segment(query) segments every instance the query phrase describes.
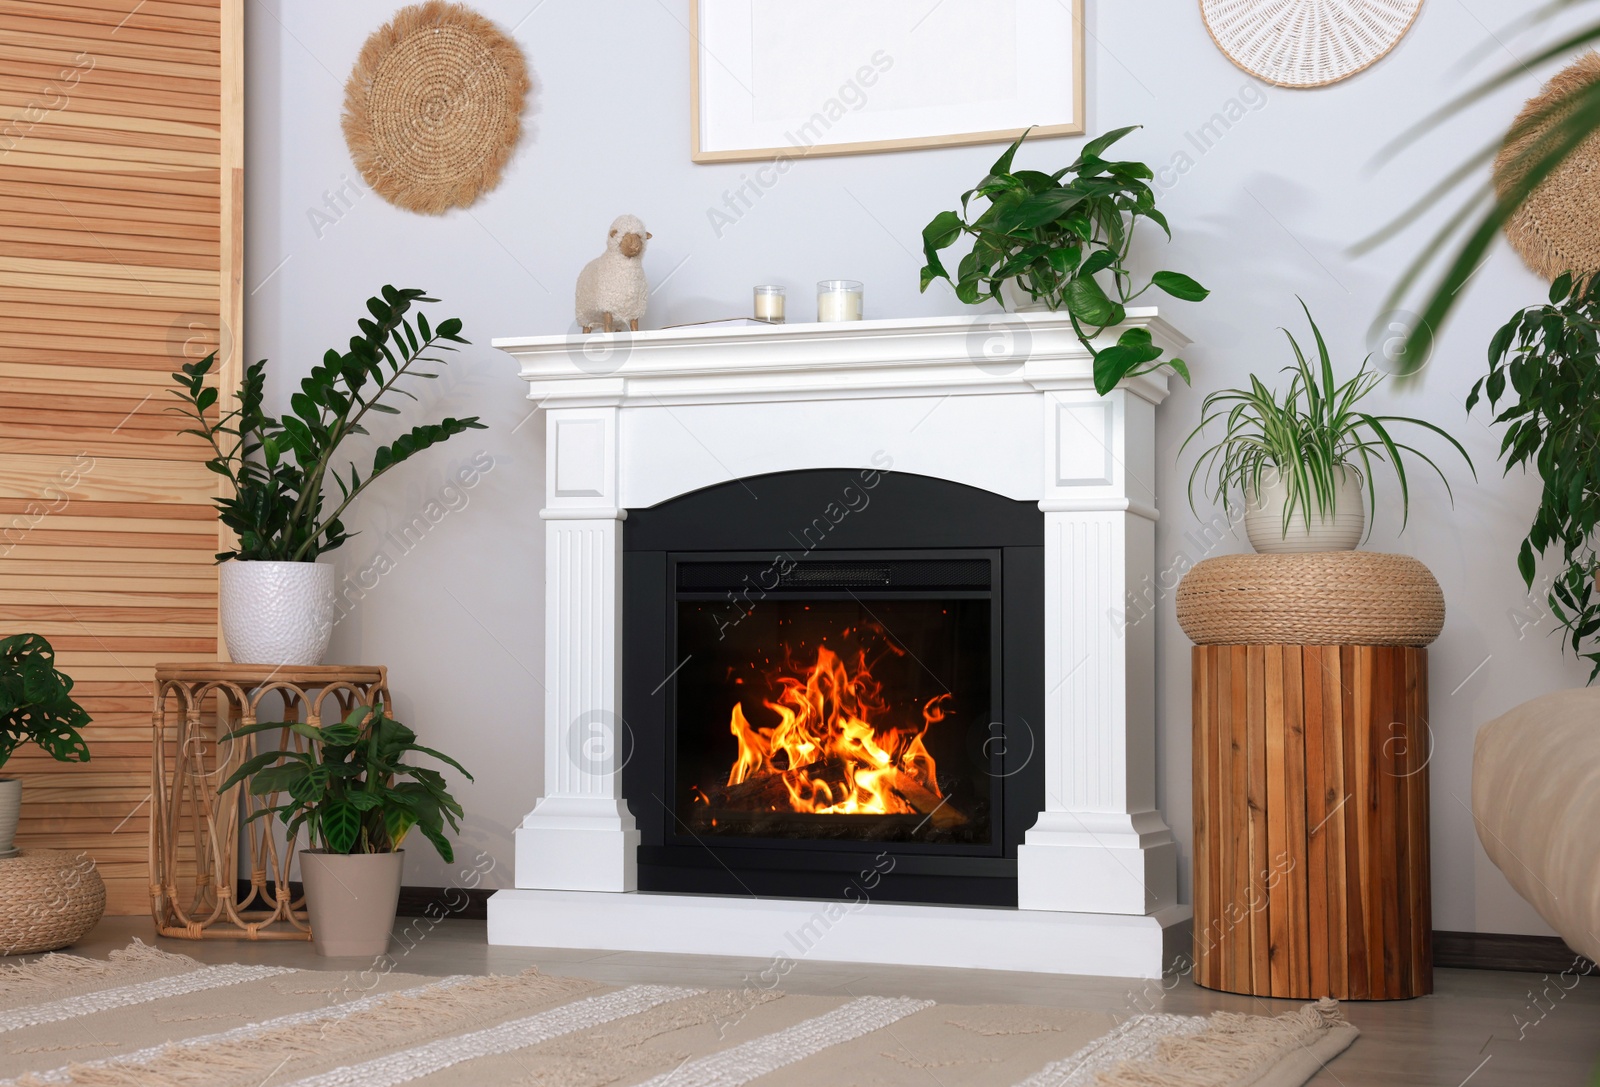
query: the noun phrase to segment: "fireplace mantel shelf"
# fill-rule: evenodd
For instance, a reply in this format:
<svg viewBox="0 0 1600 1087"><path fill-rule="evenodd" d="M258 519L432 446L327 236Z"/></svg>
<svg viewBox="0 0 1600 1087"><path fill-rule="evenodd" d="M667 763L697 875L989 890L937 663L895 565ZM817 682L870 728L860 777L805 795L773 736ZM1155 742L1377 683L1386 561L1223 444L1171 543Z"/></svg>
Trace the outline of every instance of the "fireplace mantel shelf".
<svg viewBox="0 0 1600 1087"><path fill-rule="evenodd" d="M760 326L688 327L630 334L501 338L492 343L514 357L544 423L544 524L545 644L542 793L517 830L516 888L498 892L489 904L491 943L762 955L839 904L637 892L638 826L621 782L623 529L626 515L705 488L795 471L853 469L943 479L1031 504L1043 511L1044 720L1037 755L1044 764L1045 804L1015 853L1018 909L871 903L842 917L813 957L1157 977L1193 912L1177 898L1177 845L1155 801L1154 623L1127 605L1151 584L1155 569L1156 411L1169 389L1164 372L1128 380L1104 397L1093 388L1091 358L1065 317L1049 313ZM1125 327L1144 327L1171 358L1190 342L1151 309L1129 310ZM823 511L798 511L800 525Z"/></svg>
<svg viewBox="0 0 1600 1087"><path fill-rule="evenodd" d="M753 326L689 326L631 333L498 338L491 344L518 359L532 398L553 406L710 403L785 399L944 395L1093 389L1092 361L1066 317L1051 313L995 313L975 316ZM1125 328L1145 328L1170 357L1190 343L1152 308L1129 309L1125 324L1103 336L1107 345ZM1167 374L1160 372L1129 380L1124 387L1157 405L1168 395Z"/></svg>

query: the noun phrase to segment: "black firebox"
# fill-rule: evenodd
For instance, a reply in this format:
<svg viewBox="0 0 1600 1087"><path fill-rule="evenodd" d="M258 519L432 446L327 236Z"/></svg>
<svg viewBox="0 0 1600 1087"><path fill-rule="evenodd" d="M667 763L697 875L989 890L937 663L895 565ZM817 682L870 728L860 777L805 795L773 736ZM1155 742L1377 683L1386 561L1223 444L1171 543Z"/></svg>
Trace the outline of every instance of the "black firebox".
<svg viewBox="0 0 1600 1087"><path fill-rule="evenodd" d="M640 890L815 898L868 894L882 901L1016 905L1016 847L1043 804L1042 736L1043 692L1043 517L1037 507L963 485L875 468L779 473L708 488L629 515L624 527L623 716L629 731L622 789L641 827ZM858 885L863 871L871 874L871 892Z"/></svg>

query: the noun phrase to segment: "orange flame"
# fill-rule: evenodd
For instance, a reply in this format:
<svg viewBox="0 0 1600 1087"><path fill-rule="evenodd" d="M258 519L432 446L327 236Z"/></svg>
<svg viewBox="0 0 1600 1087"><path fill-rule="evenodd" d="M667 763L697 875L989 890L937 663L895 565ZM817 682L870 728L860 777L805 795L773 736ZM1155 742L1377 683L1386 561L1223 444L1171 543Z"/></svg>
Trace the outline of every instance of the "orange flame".
<svg viewBox="0 0 1600 1087"><path fill-rule="evenodd" d="M739 755L728 776L729 787L766 775L778 775L788 794L790 807L794 812L820 814L931 814L943 805L934 761L922 741L927 728L945 718L948 692L924 703L920 728L875 727L871 719L888 711L881 685L873 678L861 651L854 672L831 649L818 647L816 663L802 676L780 675L774 680L780 691L776 700L762 703L779 716L779 724L770 728L753 728L739 703L731 713L730 730L739 742Z"/></svg>

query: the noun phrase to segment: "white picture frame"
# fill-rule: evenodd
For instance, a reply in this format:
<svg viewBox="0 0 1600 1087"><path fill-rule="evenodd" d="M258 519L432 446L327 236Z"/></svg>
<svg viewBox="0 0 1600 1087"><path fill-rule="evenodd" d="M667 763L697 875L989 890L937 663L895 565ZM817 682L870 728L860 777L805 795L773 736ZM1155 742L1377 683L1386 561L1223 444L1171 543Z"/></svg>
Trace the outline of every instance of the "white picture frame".
<svg viewBox="0 0 1600 1087"><path fill-rule="evenodd" d="M1083 0L690 0L691 76L691 158L696 163L741 162L1010 142L1031 126L1033 137L1084 135L1086 127Z"/></svg>

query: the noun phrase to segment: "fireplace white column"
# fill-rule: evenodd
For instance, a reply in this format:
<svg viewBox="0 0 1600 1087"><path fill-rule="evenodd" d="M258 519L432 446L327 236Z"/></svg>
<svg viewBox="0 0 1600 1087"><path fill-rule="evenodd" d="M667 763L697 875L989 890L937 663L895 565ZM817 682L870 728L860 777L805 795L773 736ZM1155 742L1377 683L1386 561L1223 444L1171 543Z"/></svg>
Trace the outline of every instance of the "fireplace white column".
<svg viewBox="0 0 1600 1087"><path fill-rule="evenodd" d="M595 891L634 891L636 884L636 853L640 838L634 818L620 792L620 769L629 739L621 718L621 523L627 515L617 502L618 409L614 406L551 409L548 413L546 487L546 577L544 759L545 793L516 832L516 886Z"/></svg>
<svg viewBox="0 0 1600 1087"><path fill-rule="evenodd" d="M1154 568L1154 404L1122 387L1104 398L1083 389L1050 389L1045 399L1046 462L1044 483L1046 628L1045 633L1046 727L1041 756L1045 759L1046 806L1018 851L1019 908L1025 909L1149 915L1177 903L1176 842L1154 802L1154 620L1129 618L1130 577L1147 576Z"/></svg>

